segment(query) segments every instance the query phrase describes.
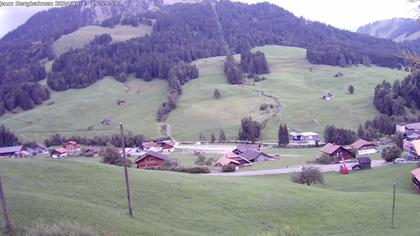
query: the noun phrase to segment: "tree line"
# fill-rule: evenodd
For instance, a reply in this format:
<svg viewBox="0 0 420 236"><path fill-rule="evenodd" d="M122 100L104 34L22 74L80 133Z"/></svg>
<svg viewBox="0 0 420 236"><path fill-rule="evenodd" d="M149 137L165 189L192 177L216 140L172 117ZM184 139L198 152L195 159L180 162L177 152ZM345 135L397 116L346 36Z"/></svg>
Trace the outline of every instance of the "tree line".
<svg viewBox="0 0 420 236"><path fill-rule="evenodd" d="M58 133L52 135L48 138L44 140L44 144L48 147L53 146L60 146L70 141L75 141L79 144L86 145L101 146L105 146L109 143L117 147L122 147L121 136L117 134L111 135L106 135L96 136L89 138L90 137L74 136L70 136L68 137L62 136ZM141 146L143 141L145 139L143 135L135 135L130 133L125 135L125 145L128 147L137 147Z"/></svg>

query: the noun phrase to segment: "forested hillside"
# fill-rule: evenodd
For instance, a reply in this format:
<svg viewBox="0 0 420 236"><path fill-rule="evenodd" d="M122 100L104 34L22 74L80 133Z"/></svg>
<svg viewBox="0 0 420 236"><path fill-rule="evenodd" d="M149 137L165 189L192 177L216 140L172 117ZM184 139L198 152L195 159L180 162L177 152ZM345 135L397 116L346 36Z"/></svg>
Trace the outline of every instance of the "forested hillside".
<svg viewBox="0 0 420 236"><path fill-rule="evenodd" d="M116 8L103 9L99 13L97 8L73 7L54 9L37 14L16 30L5 36L0 42L0 114L20 108L28 110L48 99L46 87L35 84L48 76L48 86L52 89L59 91L76 88L86 88L105 76L114 76L116 80L123 82L128 74L134 73L136 77L146 80L157 78L171 80L168 76L170 69L182 62L189 63L197 59L226 55L228 47L232 52L241 53L246 52L256 46L271 44L302 47L307 49L307 57L310 63L346 66L356 64L375 65L399 68L405 63L402 57L402 47L391 41L353 33L337 29L327 25L298 18L289 12L277 6L267 3L249 5L225 0L214 3L178 4L153 8L161 5L162 1L147 0L139 2L128 0ZM153 25L153 30L150 36L141 37L113 44L111 35L100 35L84 48L72 50L56 58L51 47L53 41L86 25L100 24L105 27L113 27L119 24L136 26L141 23ZM179 86L193 77L181 77L173 75L177 78L170 83L172 91L177 91ZM43 63L54 59L52 73L47 76ZM150 7L154 10L146 12ZM124 8L131 9L124 12Z"/></svg>

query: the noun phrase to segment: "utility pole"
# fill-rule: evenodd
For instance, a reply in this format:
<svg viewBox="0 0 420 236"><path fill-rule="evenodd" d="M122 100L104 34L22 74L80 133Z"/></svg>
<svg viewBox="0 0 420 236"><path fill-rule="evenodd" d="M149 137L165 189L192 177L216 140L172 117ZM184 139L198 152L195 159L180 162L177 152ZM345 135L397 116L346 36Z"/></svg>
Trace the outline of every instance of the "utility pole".
<svg viewBox="0 0 420 236"><path fill-rule="evenodd" d="M131 199L129 185L128 175L127 162L125 150L125 138L123 130L123 125L121 122L120 124L121 139L122 145L122 150L124 161L124 168L125 180L127 197L129 214L132 218L133 216L133 214L131 204Z"/></svg>
<svg viewBox="0 0 420 236"><path fill-rule="evenodd" d="M2 206L3 217L4 227L4 232L7 233L11 232L12 230L12 228L9 220L8 211L7 207L4 193L3 188L2 182L2 178L0 175L0 202Z"/></svg>
<svg viewBox="0 0 420 236"><path fill-rule="evenodd" d="M392 212L391 227L392 229L396 228L394 226L394 220L395 210L395 206L396 190L396 183L393 183L393 199Z"/></svg>

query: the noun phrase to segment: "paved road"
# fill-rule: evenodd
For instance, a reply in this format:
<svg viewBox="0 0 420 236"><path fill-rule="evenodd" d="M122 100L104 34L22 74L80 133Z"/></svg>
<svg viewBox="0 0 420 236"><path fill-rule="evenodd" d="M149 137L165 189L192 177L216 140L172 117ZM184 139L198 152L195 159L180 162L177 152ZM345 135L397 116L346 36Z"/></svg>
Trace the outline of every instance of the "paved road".
<svg viewBox="0 0 420 236"><path fill-rule="evenodd" d="M213 173L207 174L205 175L216 176L254 176L275 175L291 173L296 172L302 171L301 170L303 166L301 165L299 166L294 166L287 168L276 169L264 170L249 171L243 172L221 173ZM335 164L331 165L304 165L307 166L311 166L319 168L321 172L338 172L341 164ZM382 160L372 160L372 168L375 168L384 166L389 164L391 163L387 163ZM354 164L349 162L346 166L351 168Z"/></svg>

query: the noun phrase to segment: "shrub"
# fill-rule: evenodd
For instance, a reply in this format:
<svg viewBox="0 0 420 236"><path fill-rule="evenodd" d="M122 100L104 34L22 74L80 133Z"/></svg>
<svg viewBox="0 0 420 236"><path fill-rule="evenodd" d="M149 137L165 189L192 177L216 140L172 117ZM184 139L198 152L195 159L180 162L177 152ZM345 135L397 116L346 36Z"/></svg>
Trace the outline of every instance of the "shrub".
<svg viewBox="0 0 420 236"><path fill-rule="evenodd" d="M203 167L199 166L201 167L194 167L186 168L184 167L180 168L176 168L175 171L179 172L183 172L192 174L209 173L210 173L210 169L209 168L204 166Z"/></svg>
<svg viewBox="0 0 420 236"><path fill-rule="evenodd" d="M236 166L232 164L230 164L222 166L222 171L225 172L235 172L236 168Z"/></svg>
<svg viewBox="0 0 420 236"><path fill-rule="evenodd" d="M296 172L292 174L290 178L292 182L302 184L306 184L309 186L314 183L315 184L319 183L322 184L324 183L324 179L322 174L319 170L318 168L312 167L303 167L301 172Z"/></svg>
<svg viewBox="0 0 420 236"><path fill-rule="evenodd" d="M26 230L26 236L91 236L98 235L93 231L87 227L82 226L77 223L60 222L56 224L48 225L42 222L39 222L34 225Z"/></svg>
<svg viewBox="0 0 420 236"><path fill-rule="evenodd" d="M99 155L102 157L102 162L108 164L120 166L124 166L124 162L126 162L128 167L130 167L133 165L132 164L131 160L123 158L119 152L118 148L109 143L105 146L107 147L102 148Z"/></svg>
<svg viewBox="0 0 420 236"><path fill-rule="evenodd" d="M354 86L353 85L349 85L348 88L348 90L349 94L353 94L355 89L354 90Z"/></svg>
<svg viewBox="0 0 420 236"><path fill-rule="evenodd" d="M268 232L260 233L256 236L299 236L300 234L298 230L294 228L287 225L282 227L277 226L275 227L273 232Z"/></svg>
<svg viewBox="0 0 420 236"><path fill-rule="evenodd" d="M194 162L196 165L203 166L205 164L206 160L206 158L203 153L199 152L198 152L196 161Z"/></svg>
<svg viewBox="0 0 420 236"><path fill-rule="evenodd" d="M209 166L213 166L215 160L212 158L210 158L206 160L205 165Z"/></svg>
<svg viewBox="0 0 420 236"><path fill-rule="evenodd" d="M264 103L262 105L261 103L259 110L263 111L267 110L270 106L270 104Z"/></svg>
<svg viewBox="0 0 420 236"><path fill-rule="evenodd" d="M338 158L334 157L332 157L326 154L322 154L321 156L317 158L316 162L322 164L335 164L339 163Z"/></svg>
<svg viewBox="0 0 420 236"><path fill-rule="evenodd" d="M400 157L402 152L400 148L396 146L392 146L394 147L388 147L382 150L381 157L387 162L393 162L395 159Z"/></svg>

